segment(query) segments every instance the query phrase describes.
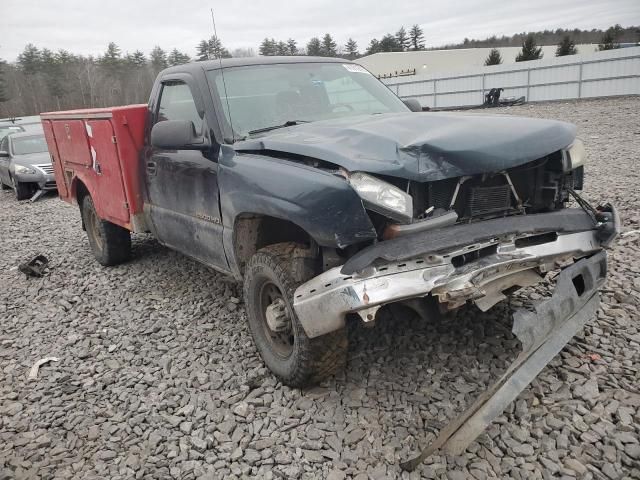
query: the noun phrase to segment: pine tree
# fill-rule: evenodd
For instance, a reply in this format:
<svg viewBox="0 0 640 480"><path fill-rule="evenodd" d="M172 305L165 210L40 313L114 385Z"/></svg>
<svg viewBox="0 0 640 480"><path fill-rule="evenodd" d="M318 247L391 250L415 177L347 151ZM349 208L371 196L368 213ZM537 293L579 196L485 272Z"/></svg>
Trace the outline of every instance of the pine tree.
<svg viewBox="0 0 640 480"><path fill-rule="evenodd" d="M614 25L606 30L601 39L601 43L597 46L599 51L610 50L620 48L620 44L618 42L618 37L622 34L623 28L618 24Z"/></svg>
<svg viewBox="0 0 640 480"><path fill-rule="evenodd" d="M337 45L329 33L326 33L323 38L322 42L321 53L322 56L333 57L337 56Z"/></svg>
<svg viewBox="0 0 640 480"><path fill-rule="evenodd" d="M196 60L199 61L203 61L208 60L210 59L209 54L209 42L206 40L201 40L197 46L196 49Z"/></svg>
<svg viewBox="0 0 640 480"><path fill-rule="evenodd" d="M533 34L528 34L523 43L521 52L517 56L515 60L517 62L536 60L543 58L542 48L537 46L535 38Z"/></svg>
<svg viewBox="0 0 640 480"><path fill-rule="evenodd" d="M127 63L137 68L141 68L145 66L146 64L146 60L145 56L143 52L139 50L135 50L133 54L129 55L127 55Z"/></svg>
<svg viewBox="0 0 640 480"><path fill-rule="evenodd" d="M485 66L496 65L502 64L502 58L500 53L498 49L497 48L493 48L486 59L484 64Z"/></svg>
<svg viewBox="0 0 640 480"><path fill-rule="evenodd" d="M556 57L571 55L577 54L577 50L574 42L569 35L565 35L562 40L558 43L556 51Z"/></svg>
<svg viewBox="0 0 640 480"><path fill-rule="evenodd" d="M26 45L23 51L18 57L17 63L23 72L27 75L32 75L36 74L39 70L40 66L40 50L31 43Z"/></svg>
<svg viewBox="0 0 640 480"><path fill-rule="evenodd" d="M166 52L157 45L150 53L150 64L156 72L168 67Z"/></svg>
<svg viewBox="0 0 640 480"><path fill-rule="evenodd" d="M289 50L288 46L285 42L281 41L278 41L276 45L276 54L280 56L285 56L289 54Z"/></svg>
<svg viewBox="0 0 640 480"><path fill-rule="evenodd" d="M40 68L50 96L56 98L59 102L59 98L63 96L65 92L62 82L62 70L55 53L45 47L40 54Z"/></svg>
<svg viewBox="0 0 640 480"><path fill-rule="evenodd" d="M307 45L306 49L307 51L307 55L312 56L321 56L323 52L322 51L322 45L319 38L318 37L314 37L312 38L311 38Z"/></svg>
<svg viewBox="0 0 640 480"><path fill-rule="evenodd" d="M168 61L169 66L173 66L180 65L187 63L191 60L189 55L181 52L174 48L167 58L167 63Z"/></svg>
<svg viewBox="0 0 640 480"><path fill-rule="evenodd" d="M356 41L351 38L349 38L345 46L345 49L347 53L348 58L353 59L359 56L358 47Z"/></svg>
<svg viewBox="0 0 640 480"><path fill-rule="evenodd" d="M407 51L409 48L411 44L411 40L408 36L405 30L404 26L403 26L396 32L395 37L399 47L401 48L401 51Z"/></svg>
<svg viewBox="0 0 640 480"><path fill-rule="evenodd" d="M390 34L386 34L380 41L379 45L380 51L385 52L394 52L401 51L401 48L397 41L396 37Z"/></svg>
<svg viewBox="0 0 640 480"><path fill-rule="evenodd" d="M425 47L424 35L423 31L419 25L415 23L410 30L409 35L411 48L415 51L419 50L423 50Z"/></svg>
<svg viewBox="0 0 640 480"><path fill-rule="evenodd" d="M265 38L261 44L259 48L259 54L265 56L273 56L277 54L277 42L273 39Z"/></svg>
<svg viewBox="0 0 640 480"><path fill-rule="evenodd" d="M288 55L297 55L298 53L297 43L295 39L289 38L287 42L288 51Z"/></svg>
<svg viewBox="0 0 640 480"><path fill-rule="evenodd" d="M369 47L368 45L366 52L366 55L370 55L381 52L380 51L380 42L376 39L375 38L370 41Z"/></svg>
<svg viewBox="0 0 640 480"><path fill-rule="evenodd" d="M0 59L0 103L3 103L9 100L9 96L6 79L5 77L6 73L7 64L5 60Z"/></svg>
<svg viewBox="0 0 640 480"><path fill-rule="evenodd" d="M100 65L104 67L112 73L118 70L122 64L121 51L119 47L113 42L110 42L104 55L99 58Z"/></svg>
<svg viewBox="0 0 640 480"><path fill-rule="evenodd" d="M231 56L227 49L223 46L219 38L214 35L210 38L208 42L209 52L209 59L227 58L231 58Z"/></svg>

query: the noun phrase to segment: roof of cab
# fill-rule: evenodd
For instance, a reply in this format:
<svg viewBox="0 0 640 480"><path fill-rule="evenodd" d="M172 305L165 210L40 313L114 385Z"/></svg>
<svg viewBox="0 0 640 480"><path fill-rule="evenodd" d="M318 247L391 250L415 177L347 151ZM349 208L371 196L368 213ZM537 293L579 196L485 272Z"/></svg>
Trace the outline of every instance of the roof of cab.
<svg viewBox="0 0 640 480"><path fill-rule="evenodd" d="M258 56L256 57L245 57L221 59L191 62L165 69L161 73L187 72L198 69L211 70L234 67L258 65L283 64L304 63L354 63L350 61L342 58L303 56Z"/></svg>

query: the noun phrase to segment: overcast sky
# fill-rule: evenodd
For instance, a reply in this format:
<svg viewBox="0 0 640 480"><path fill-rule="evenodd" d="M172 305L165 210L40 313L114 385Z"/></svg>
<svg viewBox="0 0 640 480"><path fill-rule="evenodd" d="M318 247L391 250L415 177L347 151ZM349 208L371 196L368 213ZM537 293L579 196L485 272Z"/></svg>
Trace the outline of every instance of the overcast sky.
<svg viewBox="0 0 640 480"><path fill-rule="evenodd" d="M124 52L139 49L147 53L157 44L168 51L174 47L194 56L196 43L212 34L210 8L214 8L219 36L227 48L253 47L256 51L262 39L267 36L282 40L292 37L303 47L311 37L329 32L340 45L351 36L358 42L360 51L364 51L370 39L395 31L402 25L407 28L416 23L424 29L427 46L437 46L470 38L478 38L534 30L562 28L604 28L618 22L624 26L640 25L640 0L384 0L253 0L176 0L169 2L161 0L0 0L0 58L13 61L28 42L54 50L63 49L86 55L100 55L110 41L115 41Z"/></svg>

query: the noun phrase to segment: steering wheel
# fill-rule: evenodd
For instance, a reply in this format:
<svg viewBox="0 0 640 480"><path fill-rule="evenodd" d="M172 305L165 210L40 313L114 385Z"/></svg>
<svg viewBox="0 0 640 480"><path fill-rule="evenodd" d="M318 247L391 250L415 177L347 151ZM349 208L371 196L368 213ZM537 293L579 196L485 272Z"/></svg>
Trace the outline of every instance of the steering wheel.
<svg viewBox="0 0 640 480"><path fill-rule="evenodd" d="M351 112L355 110L354 109L351 105L344 103L339 103L332 105L332 106L331 110L334 111L339 108L344 108Z"/></svg>

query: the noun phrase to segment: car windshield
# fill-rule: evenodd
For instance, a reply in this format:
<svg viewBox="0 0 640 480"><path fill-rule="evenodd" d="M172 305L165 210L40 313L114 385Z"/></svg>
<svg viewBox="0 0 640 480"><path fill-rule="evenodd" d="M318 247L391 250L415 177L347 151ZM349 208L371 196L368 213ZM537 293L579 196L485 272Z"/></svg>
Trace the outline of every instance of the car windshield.
<svg viewBox="0 0 640 480"><path fill-rule="evenodd" d="M224 81L219 69L208 72L214 95L218 95L228 124L227 128L235 140L249 135L262 133L272 127L288 126L299 123L353 116L408 111L404 103L370 73L358 65L346 63L280 63L224 68Z"/></svg>
<svg viewBox="0 0 640 480"><path fill-rule="evenodd" d="M11 125L13 126L0 126L0 141L9 134L13 133L22 132L25 130L21 127L19 126L15 126Z"/></svg>
<svg viewBox="0 0 640 480"><path fill-rule="evenodd" d="M30 136L13 138L12 144L13 154L16 155L21 155L37 153L47 152L48 148L45 139L44 135L36 135Z"/></svg>

